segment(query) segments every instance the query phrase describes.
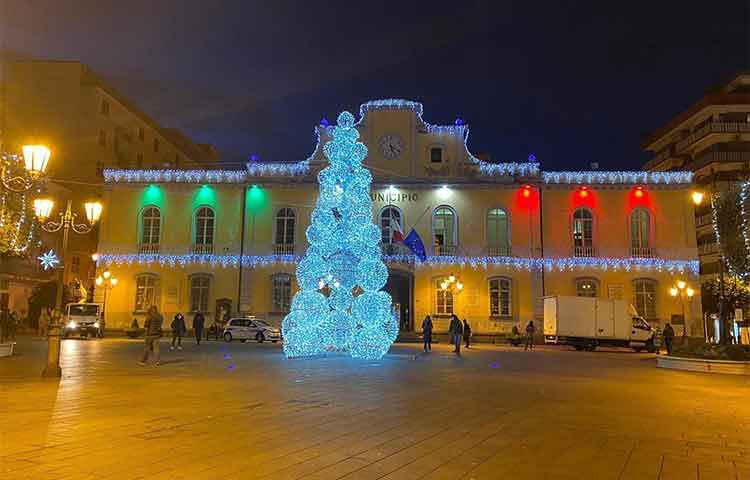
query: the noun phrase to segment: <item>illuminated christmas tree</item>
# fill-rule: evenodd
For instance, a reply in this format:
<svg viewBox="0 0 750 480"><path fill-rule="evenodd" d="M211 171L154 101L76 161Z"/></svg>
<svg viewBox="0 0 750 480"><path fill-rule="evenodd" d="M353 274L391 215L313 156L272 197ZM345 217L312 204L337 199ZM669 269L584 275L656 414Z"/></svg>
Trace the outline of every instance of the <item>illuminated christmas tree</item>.
<svg viewBox="0 0 750 480"><path fill-rule="evenodd" d="M375 359L382 357L396 338L398 329L390 295L382 290L388 280L388 270L382 260L379 245L381 231L372 221L372 203L370 195L372 175L361 165L368 151L363 143L357 141L359 137L352 114L345 111L340 114L333 130L333 139L325 144L324 151L331 164L318 174L320 192L306 234L309 244L305 257L298 265L296 274L300 290L293 299L290 313L283 319L284 350L287 357L295 357L316 355L337 351L348 351L354 357Z"/></svg>

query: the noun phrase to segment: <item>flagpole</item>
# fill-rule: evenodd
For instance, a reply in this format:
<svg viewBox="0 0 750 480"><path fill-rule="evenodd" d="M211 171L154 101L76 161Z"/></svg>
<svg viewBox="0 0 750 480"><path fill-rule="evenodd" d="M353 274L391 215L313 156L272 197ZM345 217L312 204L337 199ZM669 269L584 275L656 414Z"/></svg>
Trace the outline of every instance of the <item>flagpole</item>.
<svg viewBox="0 0 750 480"><path fill-rule="evenodd" d="M421 220L425 215L431 208L431 206L428 206L425 210L420 216L414 224L409 228L413 229L419 224Z"/></svg>

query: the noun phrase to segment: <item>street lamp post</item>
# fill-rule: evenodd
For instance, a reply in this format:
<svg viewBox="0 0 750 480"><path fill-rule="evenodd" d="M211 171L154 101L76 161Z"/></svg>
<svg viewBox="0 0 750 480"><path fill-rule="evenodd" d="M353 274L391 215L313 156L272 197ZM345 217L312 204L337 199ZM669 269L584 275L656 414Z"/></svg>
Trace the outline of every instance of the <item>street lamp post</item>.
<svg viewBox="0 0 750 480"><path fill-rule="evenodd" d="M686 282L682 280L678 280L675 286L670 288L669 292L672 297L679 298L681 306L683 323L682 340L684 345L686 340L687 320L685 313L685 304L687 301L691 301L695 293L694 289L688 286Z"/></svg>
<svg viewBox="0 0 750 480"><path fill-rule="evenodd" d="M107 269L95 279L95 283L97 287L103 287L104 291L104 295L102 311L102 318L104 322L102 326L102 331L106 325L106 315L107 295L108 291L116 286L119 280Z"/></svg>
<svg viewBox="0 0 750 480"><path fill-rule="evenodd" d="M44 377L61 377L61 370L59 365L60 347L60 324L62 313L62 305L64 282L64 259L68 244L70 230L78 234L87 234L93 229L101 214L102 206L100 202L86 202L84 206L88 223L76 223L77 214L72 212L72 202L68 199L66 208L64 212L60 212L58 221L49 220L54 203L51 199L40 198L34 201L34 209L43 230L50 233L62 231L62 245L59 259L60 263L57 273L57 281L58 285L55 306L55 310L49 330L47 364L43 372Z"/></svg>

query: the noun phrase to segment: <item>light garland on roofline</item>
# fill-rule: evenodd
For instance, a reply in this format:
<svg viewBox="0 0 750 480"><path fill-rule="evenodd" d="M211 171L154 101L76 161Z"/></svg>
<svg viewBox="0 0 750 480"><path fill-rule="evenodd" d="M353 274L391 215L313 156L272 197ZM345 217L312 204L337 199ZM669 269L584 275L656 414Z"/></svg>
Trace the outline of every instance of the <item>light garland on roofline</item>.
<svg viewBox="0 0 750 480"><path fill-rule="evenodd" d="M567 271L581 269L593 269L605 271L651 271L675 273L689 273L698 274L699 264L698 260L674 260L651 258L573 257L532 259L516 257L501 257L428 256L424 262L420 262L413 255L384 255L383 261L393 264L411 264L418 268L423 267L455 266L482 269L505 266L521 271L537 271L543 268L549 271ZM217 267L238 267L241 261L243 267L258 267L278 265L296 265L303 257L296 255L246 255L228 254L224 255L212 254L110 254L104 253L99 256L99 263L107 265L155 265L174 267L184 267L198 265Z"/></svg>
<svg viewBox="0 0 750 480"><path fill-rule="evenodd" d="M688 184L692 183L693 173L688 171L666 172L634 171L548 171L542 173L542 178L545 183L558 184Z"/></svg>
<svg viewBox="0 0 750 480"><path fill-rule="evenodd" d="M530 177L536 177L539 173L540 164L527 162L528 163L492 163L483 161L478 159L472 155L472 157L478 165L482 174L490 176L507 176L520 175Z"/></svg>

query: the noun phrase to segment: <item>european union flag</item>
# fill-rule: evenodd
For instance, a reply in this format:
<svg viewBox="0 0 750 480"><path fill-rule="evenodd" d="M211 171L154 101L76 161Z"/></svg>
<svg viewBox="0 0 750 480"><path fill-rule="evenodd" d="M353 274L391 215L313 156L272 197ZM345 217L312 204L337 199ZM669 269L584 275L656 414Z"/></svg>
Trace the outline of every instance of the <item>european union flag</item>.
<svg viewBox="0 0 750 480"><path fill-rule="evenodd" d="M424 262L426 259L426 253L424 245L421 238L416 231L412 228L409 234L403 239L403 243L407 246L420 261Z"/></svg>

